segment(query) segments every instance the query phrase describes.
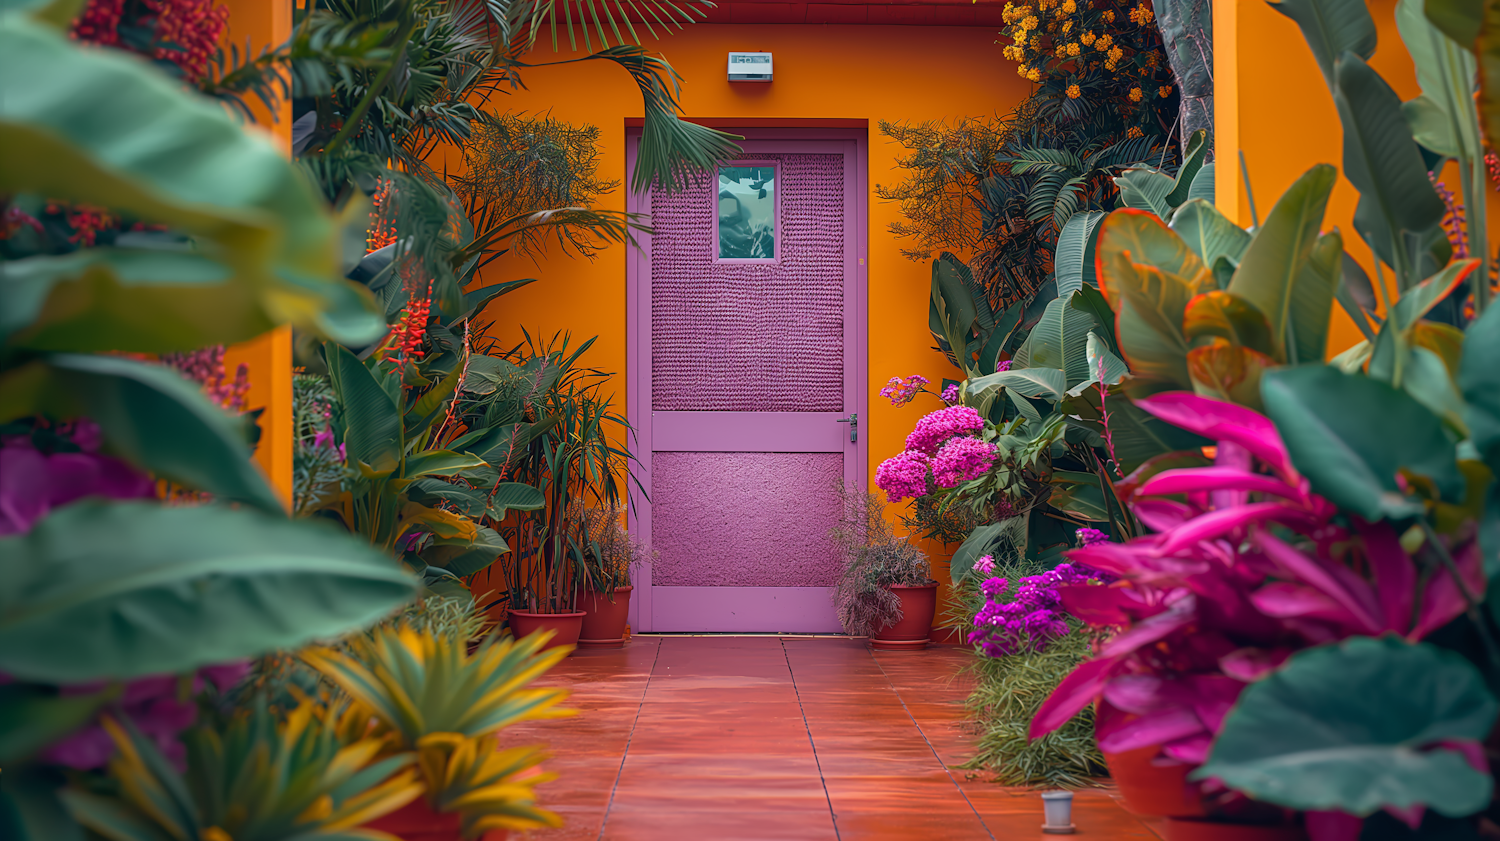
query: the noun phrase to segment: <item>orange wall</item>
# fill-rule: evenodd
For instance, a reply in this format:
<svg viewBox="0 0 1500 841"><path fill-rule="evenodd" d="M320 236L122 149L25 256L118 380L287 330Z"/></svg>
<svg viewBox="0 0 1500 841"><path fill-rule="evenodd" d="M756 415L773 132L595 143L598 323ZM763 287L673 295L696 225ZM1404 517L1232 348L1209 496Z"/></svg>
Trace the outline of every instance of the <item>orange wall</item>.
<svg viewBox="0 0 1500 841"><path fill-rule="evenodd" d="M250 387L247 401L249 409L264 408L260 423L262 433L256 456L257 462L286 502L290 503L292 488L292 357L290 328L283 327L252 341L227 349L225 365L230 375L241 362L249 367ZM230 16L226 42L244 47L248 39L254 52L258 52L265 46L283 44L291 34L291 0L227 0ZM257 130L264 130L285 153L290 154L290 110L286 102L274 118L257 104Z"/></svg>
<svg viewBox="0 0 1500 841"><path fill-rule="evenodd" d="M776 120L868 120L869 185L892 184L903 176L893 161L901 148L878 133L877 121L923 121L1008 113L1030 90L1000 53L993 28L806 25L694 25L648 47L659 48L684 79L683 104L687 117L704 119L751 118L774 125ZM889 377L920 373L935 382L958 373L934 350L927 326L930 268L900 255L901 243L885 229L900 218L895 205L869 198L869 420L860 429L870 436L870 475L879 462L903 449L904 438L920 415L939 406L931 397L897 410L875 394ZM626 376L625 291L625 247L615 246L591 261L550 254L535 264L528 258L498 260L485 270L484 282L534 276L542 281L496 301L489 312L506 341L520 342L520 324L536 335L565 329L578 338L601 337L584 361ZM639 93L624 72L601 61L526 72L527 90L494 100L493 107L517 112L545 112L570 123L599 126L603 175L625 180L625 121L643 116ZM773 51L776 80L769 84L727 82L727 51ZM602 199L603 208L625 209L625 186ZM542 62L572 56L553 54L549 45L529 60ZM624 381L620 381L616 404L624 408Z"/></svg>
<svg viewBox="0 0 1500 841"><path fill-rule="evenodd" d="M1282 192L1315 163L1330 163L1342 169L1342 130L1331 93L1297 25L1261 0L1238 0L1215 4L1216 143L1219 163L1216 188L1219 208L1243 225L1251 224L1249 204L1239 172L1237 150L1244 153L1257 209L1262 221ZM1378 28L1378 45L1370 63L1405 101L1420 94L1412 63L1395 25L1395 0L1366 0ZM1322 229L1338 228L1343 234L1345 248L1375 278L1372 253L1352 227L1352 217L1359 194L1341 173ZM1361 340L1362 336L1337 305L1327 348L1331 357ZM1487 204L1493 245L1497 202ZM1459 182L1450 165L1449 187L1459 193ZM1395 287L1390 272L1385 272L1388 285Z"/></svg>

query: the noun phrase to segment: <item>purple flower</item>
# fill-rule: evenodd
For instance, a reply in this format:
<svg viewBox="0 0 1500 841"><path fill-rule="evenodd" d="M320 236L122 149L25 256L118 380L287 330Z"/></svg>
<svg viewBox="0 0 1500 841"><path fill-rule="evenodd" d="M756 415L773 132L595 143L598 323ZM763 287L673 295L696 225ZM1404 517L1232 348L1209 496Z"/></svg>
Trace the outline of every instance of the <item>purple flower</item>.
<svg viewBox="0 0 1500 841"><path fill-rule="evenodd" d="M914 399L916 395L924 390L923 386L931 382L920 375L912 375L904 379L892 377L886 387L879 392L880 396L888 398L894 406L902 406Z"/></svg>
<svg viewBox="0 0 1500 841"><path fill-rule="evenodd" d="M907 498L916 498L927 494L927 477L930 460L928 455L921 452L905 451L881 463L876 471L875 481L878 488L886 492L889 503L895 503Z"/></svg>
<svg viewBox="0 0 1500 841"><path fill-rule="evenodd" d="M979 558L973 566L973 570L979 574L988 575L994 571L995 565L992 555L986 555Z"/></svg>
<svg viewBox="0 0 1500 841"><path fill-rule="evenodd" d="M958 384L948 384L941 393L940 398L943 402L951 406L959 403L960 398Z"/></svg>
<svg viewBox="0 0 1500 841"><path fill-rule="evenodd" d="M30 436L13 436L0 440L0 535L23 533L53 509L90 496L100 496L118 499L154 498L156 494L154 480L121 460L93 452L99 445L100 437L97 426L87 420L76 422L71 437L84 451L45 453L36 449Z"/></svg>
<svg viewBox="0 0 1500 841"><path fill-rule="evenodd" d="M979 432L984 429L984 421L976 410L967 406L952 406L929 413L918 421L913 431L906 439L906 450L935 455L941 445L957 435Z"/></svg>
<svg viewBox="0 0 1500 841"><path fill-rule="evenodd" d="M1076 531L1076 535L1080 547L1086 547L1101 543L1109 542L1109 536L1102 531L1092 528L1081 528Z"/></svg>
<svg viewBox="0 0 1500 841"><path fill-rule="evenodd" d="M198 708L192 697L203 691L206 680L214 685L220 693L226 692L250 672L249 661L236 661L202 668L192 679L171 675L157 675L140 678L126 683L122 695L108 710L109 715L128 720L170 760L180 769L185 766L185 749L179 738L180 733L195 722ZM44 762L85 770L103 767L115 753L115 744L101 725L94 722L42 751L39 757ZM91 694L106 688L105 680L60 687L63 698Z"/></svg>
<svg viewBox="0 0 1500 841"><path fill-rule="evenodd" d="M978 478L990 470L997 454L997 447L973 437L955 437L943 445L932 462L932 469L935 482L941 487L950 488L962 482Z"/></svg>
<svg viewBox="0 0 1500 841"><path fill-rule="evenodd" d="M1003 360L998 363L996 370L997 373L1011 370L1012 362L1011 360Z"/></svg>
<svg viewBox="0 0 1500 841"><path fill-rule="evenodd" d="M1098 572L1075 564L1064 563L1049 572L1020 579L1015 593L1007 599L1008 585L1006 579L990 578L981 584L980 591L986 598L986 602L973 619L968 641L979 646L988 656L996 657L1025 652L1040 652L1052 641L1069 633L1070 628L1060 612L1061 599L1057 587L1097 580Z"/></svg>

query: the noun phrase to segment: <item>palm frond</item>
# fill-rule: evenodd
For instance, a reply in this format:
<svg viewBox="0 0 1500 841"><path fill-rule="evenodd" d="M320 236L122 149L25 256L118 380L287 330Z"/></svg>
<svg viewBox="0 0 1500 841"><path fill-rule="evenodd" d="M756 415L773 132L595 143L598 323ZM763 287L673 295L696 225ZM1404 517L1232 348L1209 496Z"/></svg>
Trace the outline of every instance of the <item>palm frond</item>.
<svg viewBox="0 0 1500 841"><path fill-rule="evenodd" d="M570 50L578 52L581 35L583 49L592 52L611 49L611 35L615 46L641 45L642 40L620 0L614 2L615 10L611 10L609 0L562 0L560 13L558 0L485 0L485 4L498 30L497 41L506 45L508 58L516 59L533 49L545 25L550 31L554 51L559 49L558 28L566 29ZM666 32L706 17L705 8L714 8L715 4L706 0L624 0L652 38L661 38L649 21L653 20Z"/></svg>
<svg viewBox="0 0 1500 841"><path fill-rule="evenodd" d="M669 194L695 183L719 161L732 157L742 151L734 141L744 138L684 121L679 117L681 80L677 73L663 58L649 54L639 46L623 45L608 48L582 58L536 65L514 63L519 67L542 67L596 60L612 61L627 70L636 82L644 100L644 126L635 168L631 176L630 189L640 192L653 188Z"/></svg>

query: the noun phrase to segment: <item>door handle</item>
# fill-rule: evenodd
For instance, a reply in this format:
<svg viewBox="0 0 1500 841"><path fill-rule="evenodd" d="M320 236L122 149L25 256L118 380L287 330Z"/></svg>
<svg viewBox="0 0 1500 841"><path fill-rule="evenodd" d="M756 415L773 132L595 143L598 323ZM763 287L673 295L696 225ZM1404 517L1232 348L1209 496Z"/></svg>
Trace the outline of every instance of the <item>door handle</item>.
<svg viewBox="0 0 1500 841"><path fill-rule="evenodd" d="M858 417L857 413L852 413L848 418L842 419L838 419L837 422L850 424L849 434L851 443L857 443L858 437Z"/></svg>

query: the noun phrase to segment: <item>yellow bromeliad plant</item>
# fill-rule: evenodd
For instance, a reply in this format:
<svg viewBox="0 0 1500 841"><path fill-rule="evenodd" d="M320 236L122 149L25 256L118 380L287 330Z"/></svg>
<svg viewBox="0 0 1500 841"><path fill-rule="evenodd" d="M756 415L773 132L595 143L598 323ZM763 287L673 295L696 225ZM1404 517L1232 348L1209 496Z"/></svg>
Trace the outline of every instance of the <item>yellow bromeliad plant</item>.
<svg viewBox="0 0 1500 841"><path fill-rule="evenodd" d="M383 739L388 753L414 752L428 805L435 811L460 814L465 838L476 838L489 829L527 829L562 825L559 816L535 806L535 786L554 777L535 770L546 755L538 748L499 749L497 734L502 728L521 721L565 717L577 711L556 706L568 696L567 690L526 687L568 654L570 647L541 650L551 635L534 635L521 639L488 637L471 654L462 635L432 631L420 632L405 624L383 628L349 643L347 652L328 648L305 650L300 657L352 697L353 705L341 718L346 740L367 735Z"/></svg>
<svg viewBox="0 0 1500 841"><path fill-rule="evenodd" d="M346 742L335 727L340 710L309 699L281 718L262 700L251 711L235 716L222 729L202 726L186 733L187 773L179 773L154 744L127 722L102 721L119 750L108 769L119 790L113 797L76 787L61 793L75 820L110 841L320 841L400 841L391 835L360 827L421 797L424 789L410 753L384 756L386 742L373 736Z"/></svg>

